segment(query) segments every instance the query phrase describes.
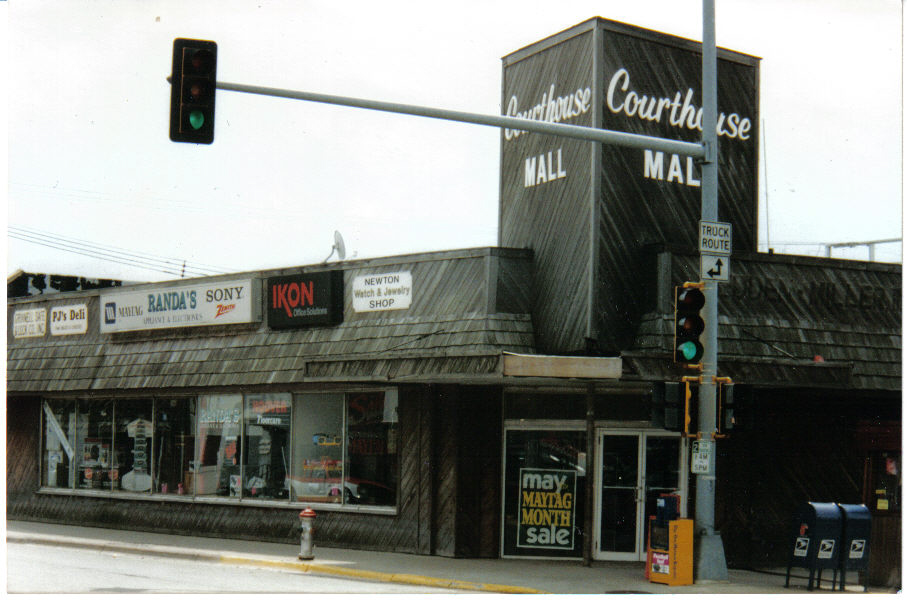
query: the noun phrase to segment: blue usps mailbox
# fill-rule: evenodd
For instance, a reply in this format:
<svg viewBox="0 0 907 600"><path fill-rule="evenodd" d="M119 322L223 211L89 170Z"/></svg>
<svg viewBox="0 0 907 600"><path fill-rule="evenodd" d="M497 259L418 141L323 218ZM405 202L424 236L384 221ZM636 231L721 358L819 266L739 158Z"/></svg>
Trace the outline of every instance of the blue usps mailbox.
<svg viewBox="0 0 907 600"><path fill-rule="evenodd" d="M871 528L871 515L869 510L865 505L845 504L838 504L843 518L840 554L840 562L841 576L839 590L844 590L846 574L847 570L856 571L863 574L864 592L866 588L866 573L869 567L869 559Z"/></svg>
<svg viewBox="0 0 907 600"><path fill-rule="evenodd" d="M789 558L785 587L789 587L791 567L798 567L808 569L810 573L809 577L808 590L813 590L814 578L817 586L821 580L821 570L831 568L836 572L839 567L842 529L842 519L841 512L836 503L808 502L798 512L791 541L791 554Z"/></svg>

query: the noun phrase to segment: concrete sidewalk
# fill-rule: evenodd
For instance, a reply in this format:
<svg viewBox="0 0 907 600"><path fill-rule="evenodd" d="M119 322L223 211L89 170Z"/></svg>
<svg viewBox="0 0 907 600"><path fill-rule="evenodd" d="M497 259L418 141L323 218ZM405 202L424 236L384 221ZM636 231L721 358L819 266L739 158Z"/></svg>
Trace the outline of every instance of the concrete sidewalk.
<svg viewBox="0 0 907 600"><path fill-rule="evenodd" d="M376 580L491 593L576 593L591 594L614 593L717 593L806 593L806 582L801 571L792 579L790 588L784 588L784 575L731 570L728 582L710 582L671 587L647 582L642 563L595 563L590 568L571 561L492 559L459 559L385 552L377 552L320 547L316 545L313 560L298 560L298 547L293 545L240 540L173 535L7 520L8 552L15 552L15 543L35 543L147 554L305 571L315 574ZM862 591L862 586L848 584L848 591ZM824 591L830 591L830 581L823 581Z"/></svg>

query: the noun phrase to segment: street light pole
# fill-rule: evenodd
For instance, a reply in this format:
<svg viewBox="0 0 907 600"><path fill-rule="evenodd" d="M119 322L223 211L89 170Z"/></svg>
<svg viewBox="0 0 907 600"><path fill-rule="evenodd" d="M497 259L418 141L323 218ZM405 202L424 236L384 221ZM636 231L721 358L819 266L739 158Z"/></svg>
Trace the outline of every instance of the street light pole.
<svg viewBox="0 0 907 600"><path fill-rule="evenodd" d="M717 407L716 394L718 327L718 283L714 280L706 280L704 290L705 300L704 313L705 317L704 348L700 388L698 430L700 443L709 444L710 458L708 472L696 475L695 528L697 540L694 565L697 581L727 581L728 575L722 540L715 528L715 505L716 461L715 442ZM703 100L702 143L706 153L701 170L701 220L711 222L718 221L718 178L717 115L717 55L715 35L715 15L714 0L703 0L702 88Z"/></svg>

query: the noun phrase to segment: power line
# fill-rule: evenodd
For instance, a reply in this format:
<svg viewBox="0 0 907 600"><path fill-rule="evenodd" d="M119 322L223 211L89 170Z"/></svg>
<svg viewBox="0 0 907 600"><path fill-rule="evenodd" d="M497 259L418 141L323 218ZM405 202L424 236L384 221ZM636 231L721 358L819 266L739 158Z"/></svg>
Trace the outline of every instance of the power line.
<svg viewBox="0 0 907 600"><path fill-rule="evenodd" d="M15 239L55 249L91 257L97 259L165 273L182 277L186 275L206 276L227 273L229 270L209 265L196 264L180 259L156 256L148 253L139 253L111 246L105 246L86 241L19 227L8 226L8 236Z"/></svg>
<svg viewBox="0 0 907 600"><path fill-rule="evenodd" d="M110 245L102 244L46 232L32 228L9 226L8 229L16 231L21 234L27 234L47 238L54 241L70 243L102 251L117 252L133 257L150 259L171 264L187 265L189 263L183 259L162 256L144 252L133 251ZM193 270L213 271L219 273L229 272L230 270L223 267L200 263L193 263Z"/></svg>

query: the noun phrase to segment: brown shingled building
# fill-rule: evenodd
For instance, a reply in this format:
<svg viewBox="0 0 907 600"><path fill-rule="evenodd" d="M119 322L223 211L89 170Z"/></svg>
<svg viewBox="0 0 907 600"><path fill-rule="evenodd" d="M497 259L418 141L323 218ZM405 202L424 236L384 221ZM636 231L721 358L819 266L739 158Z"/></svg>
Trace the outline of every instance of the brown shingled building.
<svg viewBox="0 0 907 600"><path fill-rule="evenodd" d="M666 423L662 387L687 373L673 361L673 289L685 281L699 281L697 166L680 157L503 130L499 246L360 260L9 299L7 331L7 516L13 518L190 534L295 542L299 509L310 505L318 512L318 544L459 557L532 557L644 561L646 524L660 493L678 494L683 515L693 514L690 440ZM757 253L758 58L720 50L719 105L724 124L719 149L719 212L734 228L729 277L719 284L719 375L734 380L736 427L717 443L717 523L731 568L785 566L793 512L806 500L866 504L873 514L871 580L885 585L900 581L901 265ZM697 141L698 43L594 18L504 58L502 106L507 114ZM544 487L548 475L565 487L552 510L521 513L528 482Z"/></svg>

